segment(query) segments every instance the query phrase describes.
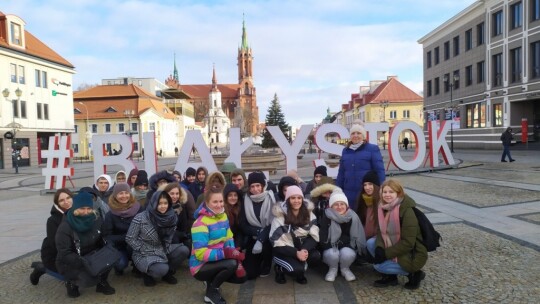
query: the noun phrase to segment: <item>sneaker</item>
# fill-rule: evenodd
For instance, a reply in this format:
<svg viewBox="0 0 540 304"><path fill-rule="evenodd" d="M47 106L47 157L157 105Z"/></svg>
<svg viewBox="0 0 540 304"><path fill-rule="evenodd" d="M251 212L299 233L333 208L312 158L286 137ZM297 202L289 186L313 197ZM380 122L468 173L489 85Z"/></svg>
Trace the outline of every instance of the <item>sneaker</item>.
<svg viewBox="0 0 540 304"><path fill-rule="evenodd" d="M206 291L206 293L204 297L204 301L205 303L216 304L226 304L226 302L222 297L220 293L218 288L214 288L209 285L208 284Z"/></svg>
<svg viewBox="0 0 540 304"><path fill-rule="evenodd" d="M264 267L261 272L260 277L263 278L269 276L271 271L271 267Z"/></svg>
<svg viewBox="0 0 540 304"><path fill-rule="evenodd" d="M327 273L325 277L325 280L329 282L334 282L337 276L338 268L336 267L330 267L328 272Z"/></svg>
<svg viewBox="0 0 540 304"><path fill-rule="evenodd" d="M38 285L40 277L46 272L41 271L36 268L35 267L33 271L30 275L30 281L32 285Z"/></svg>
<svg viewBox="0 0 540 304"><path fill-rule="evenodd" d="M516 159L511 159L510 162L514 162L515 160Z"/></svg>
<svg viewBox="0 0 540 304"><path fill-rule="evenodd" d="M76 298L80 296L80 292L79 291L78 286L69 281L66 281L65 285L67 290L67 296L70 298Z"/></svg>
<svg viewBox="0 0 540 304"><path fill-rule="evenodd" d="M143 274L143 281L145 286L150 287L155 286L156 284L155 279L147 274Z"/></svg>
<svg viewBox="0 0 540 304"><path fill-rule="evenodd" d="M378 280L374 282L374 287L383 287L394 286L398 285L398 282L397 275L383 275L382 279Z"/></svg>
<svg viewBox="0 0 540 304"><path fill-rule="evenodd" d="M102 293L105 295L110 295L115 294L115 289L109 285L110 284L106 281L101 281L103 282L98 283L96 287L96 292Z"/></svg>
<svg viewBox="0 0 540 304"><path fill-rule="evenodd" d="M340 270L341 274L345 279L346 281L350 282L356 280L356 278L355 276L349 268L341 268Z"/></svg>

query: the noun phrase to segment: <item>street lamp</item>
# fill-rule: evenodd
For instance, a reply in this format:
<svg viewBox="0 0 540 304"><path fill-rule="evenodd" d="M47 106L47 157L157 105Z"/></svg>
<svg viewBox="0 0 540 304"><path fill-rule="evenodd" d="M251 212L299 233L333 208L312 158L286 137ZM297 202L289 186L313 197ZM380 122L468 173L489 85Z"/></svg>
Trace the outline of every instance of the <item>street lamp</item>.
<svg viewBox="0 0 540 304"><path fill-rule="evenodd" d="M454 147L453 149L454 144L453 137L453 124L454 120L453 101L453 91L454 83L458 81L459 81L459 75L454 73L453 77L453 81L451 83L448 75L444 75L443 81L449 86L450 90L450 105L451 117L450 115L451 123L451 133L450 131L451 138L450 149L453 154L454 152Z"/></svg>
<svg viewBox="0 0 540 304"><path fill-rule="evenodd" d="M18 130L23 126L15 122L15 112L20 102L21 97L23 92L20 88L15 89L15 94L17 98L17 104L14 104L13 109L12 118L12 122L6 126L14 130L6 132L6 135L11 132L12 152L12 161L15 169L15 173L19 173L18 170L18 163L20 156L20 152L16 146L16 134ZM11 92L7 88L2 91L2 94L7 100Z"/></svg>
<svg viewBox="0 0 540 304"><path fill-rule="evenodd" d="M89 113L86 104L85 104L81 102L77 102L81 105L85 107L86 117L86 133L87 142L88 142L86 146L87 152L88 153L86 153L89 158L90 155L90 149L89 151L90 145L91 133L89 129Z"/></svg>
<svg viewBox="0 0 540 304"><path fill-rule="evenodd" d="M385 101L381 101L380 106L381 107L383 108L383 122L385 122L385 111L388 106L389 106L389 101L387 100L383 100ZM386 135L385 137L386 131L383 131L383 150L385 150L386 140Z"/></svg>
<svg viewBox="0 0 540 304"><path fill-rule="evenodd" d="M125 132L128 136L129 134L130 139L132 139L132 133L133 133L131 129L131 118L134 116L135 112L133 109L126 109L128 110L124 110L123 114L128 118L128 130ZM133 142L132 144L130 158L132 157L133 149Z"/></svg>

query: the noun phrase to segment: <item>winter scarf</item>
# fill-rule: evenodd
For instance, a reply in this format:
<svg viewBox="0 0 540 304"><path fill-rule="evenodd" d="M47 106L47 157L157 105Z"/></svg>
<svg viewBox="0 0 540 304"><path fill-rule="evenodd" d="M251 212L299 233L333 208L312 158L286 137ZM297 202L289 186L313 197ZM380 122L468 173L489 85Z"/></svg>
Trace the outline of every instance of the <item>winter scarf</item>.
<svg viewBox="0 0 540 304"><path fill-rule="evenodd" d="M123 208L113 208L113 204L109 204L111 208L111 213L122 218L130 218L135 216L138 212L141 207L140 203L136 201L132 202L134 203L129 203ZM123 206L118 206L121 207Z"/></svg>
<svg viewBox="0 0 540 304"><path fill-rule="evenodd" d="M146 196L148 192L148 189L144 190L138 190L135 188L132 189L132 193L134 196L136 201L140 202L142 199L146 199Z"/></svg>
<svg viewBox="0 0 540 304"><path fill-rule="evenodd" d="M355 249L360 254L365 252L366 246L366 242L364 230L361 222L358 216L350 209L343 215L338 214L335 210L331 208L325 209L325 214L331 221L330 228L329 226L328 240L326 240L331 242L332 247L337 248L337 243L341 236L342 232L340 224L345 223L351 222L351 227L349 232L350 238L350 244L351 248Z"/></svg>
<svg viewBox="0 0 540 304"><path fill-rule="evenodd" d="M368 208L372 206L373 204L373 196L370 196L364 193L363 192L362 197L365 203Z"/></svg>
<svg viewBox="0 0 540 304"><path fill-rule="evenodd" d="M152 223L156 228L158 234L162 240L166 238L171 236L170 233L174 233L174 229L170 229L173 227L176 227L178 217L173 209L171 203L165 213L161 213L157 211L158 201L161 191L157 191L153 196L147 210L149 218Z"/></svg>
<svg viewBox="0 0 540 304"><path fill-rule="evenodd" d="M97 218L96 214L92 212L88 215L82 216L76 216L72 213L76 210L70 209L67 214L67 218L66 219L72 229L79 233L83 233L87 232L91 230Z"/></svg>
<svg viewBox="0 0 540 304"><path fill-rule="evenodd" d="M244 204L245 211L247 219L250 225L262 228L271 225L273 217L272 208L275 203L275 197L268 191L264 191L260 194L252 195L247 195ZM260 222L257 218L254 212L253 206L253 202L262 202L262 206L260 216Z"/></svg>
<svg viewBox="0 0 540 304"><path fill-rule="evenodd" d="M381 233L381 235L385 245L385 248L391 247L400 241L400 230L399 207L403 200L403 197L397 197L393 202L386 204L379 204L378 215L379 226ZM393 260L397 262L397 257Z"/></svg>
<svg viewBox="0 0 540 304"><path fill-rule="evenodd" d="M361 142L356 144L352 144L351 142L351 145L348 147L353 150L357 150L364 142L363 141Z"/></svg>

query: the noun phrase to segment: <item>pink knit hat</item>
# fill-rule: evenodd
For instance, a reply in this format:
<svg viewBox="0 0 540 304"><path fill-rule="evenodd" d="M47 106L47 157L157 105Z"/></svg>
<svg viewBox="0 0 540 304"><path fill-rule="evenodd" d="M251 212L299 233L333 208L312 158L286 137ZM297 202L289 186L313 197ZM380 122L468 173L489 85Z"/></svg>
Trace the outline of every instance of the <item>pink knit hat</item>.
<svg viewBox="0 0 540 304"><path fill-rule="evenodd" d="M302 199L304 198L302 190L297 186L293 185L289 186L288 185L285 196L285 200L286 200L290 197L294 195L299 195L303 198Z"/></svg>

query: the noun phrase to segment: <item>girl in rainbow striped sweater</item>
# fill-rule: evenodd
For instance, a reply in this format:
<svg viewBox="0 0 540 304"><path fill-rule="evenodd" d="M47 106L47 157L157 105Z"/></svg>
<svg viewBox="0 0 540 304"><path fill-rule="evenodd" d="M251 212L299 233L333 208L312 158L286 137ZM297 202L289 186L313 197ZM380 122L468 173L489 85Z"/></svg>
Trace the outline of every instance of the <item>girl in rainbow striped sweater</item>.
<svg viewBox="0 0 540 304"><path fill-rule="evenodd" d="M244 254L235 249L233 237L224 208L222 189L213 187L204 194L205 200L195 212L194 216L197 218L191 229L192 241L193 242L191 256L189 262L191 274L198 280L206 283L206 293L204 298L204 302L216 304L225 302L220 293L219 288L223 282L238 283L243 283L245 280L245 271L240 263L244 258Z"/></svg>

